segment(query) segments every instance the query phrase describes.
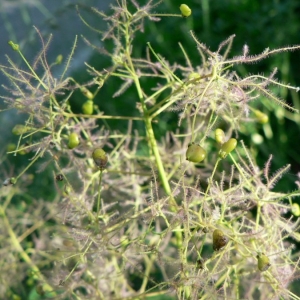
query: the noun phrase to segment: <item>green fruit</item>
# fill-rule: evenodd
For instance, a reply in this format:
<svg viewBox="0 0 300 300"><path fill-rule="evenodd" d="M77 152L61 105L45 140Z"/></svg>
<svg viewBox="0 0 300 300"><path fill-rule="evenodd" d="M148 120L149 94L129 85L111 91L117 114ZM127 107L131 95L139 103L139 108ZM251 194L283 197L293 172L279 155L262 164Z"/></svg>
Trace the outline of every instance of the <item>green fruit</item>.
<svg viewBox="0 0 300 300"><path fill-rule="evenodd" d="M86 270L83 274L81 278L86 282L90 284L95 283L96 279L96 278L93 273L88 270Z"/></svg>
<svg viewBox="0 0 300 300"><path fill-rule="evenodd" d="M19 51L19 45L14 43L15 42L9 41L8 43L12 48L14 51Z"/></svg>
<svg viewBox="0 0 300 300"><path fill-rule="evenodd" d="M46 298L51 298L55 296L55 292L53 290L48 284L44 283L39 283L36 287L36 291L38 295L42 296L46 296Z"/></svg>
<svg viewBox="0 0 300 300"><path fill-rule="evenodd" d="M219 128L218 127L215 131L215 139L217 142L217 143L221 145L224 144L225 140L225 134L223 130Z"/></svg>
<svg viewBox="0 0 300 300"><path fill-rule="evenodd" d="M15 108L20 110L25 109L25 105L23 103L23 99L21 98L17 98L16 100L15 98L14 106Z"/></svg>
<svg viewBox="0 0 300 300"><path fill-rule="evenodd" d="M91 100L95 97L94 96L87 88L83 87L80 88L82 89L80 89L84 96L88 98L90 100Z"/></svg>
<svg viewBox="0 0 300 300"><path fill-rule="evenodd" d="M57 64L61 64L63 59L63 57L60 53L56 58L55 64L56 63Z"/></svg>
<svg viewBox="0 0 300 300"><path fill-rule="evenodd" d="M70 239L65 239L63 240L63 244L65 247L69 247L69 248L74 246L74 242Z"/></svg>
<svg viewBox="0 0 300 300"><path fill-rule="evenodd" d="M17 182L17 181L15 177L10 177L12 178L7 178L3 183L4 186L13 185Z"/></svg>
<svg viewBox="0 0 300 300"><path fill-rule="evenodd" d="M16 144L10 143L7 145L7 152L11 152L15 150L16 148Z"/></svg>
<svg viewBox="0 0 300 300"><path fill-rule="evenodd" d="M10 180L10 184L14 185L17 181L15 177L11 177Z"/></svg>
<svg viewBox="0 0 300 300"><path fill-rule="evenodd" d="M258 110L254 110L254 113L258 122L262 124L266 124L269 120L268 115L265 114Z"/></svg>
<svg viewBox="0 0 300 300"><path fill-rule="evenodd" d="M15 135L21 135L26 133L29 129L27 126L19 124L17 124L17 126L16 124L12 130L12 133Z"/></svg>
<svg viewBox="0 0 300 300"><path fill-rule="evenodd" d="M269 259L266 255L262 253L263 254L259 254L257 255L258 263L258 269L262 272L266 271L271 265Z"/></svg>
<svg viewBox="0 0 300 300"><path fill-rule="evenodd" d="M25 148L29 146L26 142L25 144L23 144L19 147L18 152L18 154L23 155L25 155L30 152L30 149L29 148Z"/></svg>
<svg viewBox="0 0 300 300"><path fill-rule="evenodd" d="M64 188L63 192L62 193L63 196L66 197L70 194L72 190L70 186L69 185L65 185Z"/></svg>
<svg viewBox="0 0 300 300"><path fill-rule="evenodd" d="M183 17L188 17L190 16L192 12L190 8L185 4L181 4L180 6L180 10Z"/></svg>
<svg viewBox="0 0 300 300"><path fill-rule="evenodd" d="M191 80L199 79L201 77L199 73L193 72L188 75L188 79Z"/></svg>
<svg viewBox="0 0 300 300"><path fill-rule="evenodd" d="M95 163L100 169L101 170L105 169L108 159L108 158L105 151L101 148L97 148L93 151L92 156L92 157Z"/></svg>
<svg viewBox="0 0 300 300"><path fill-rule="evenodd" d="M84 104L83 102L82 109L83 113L87 115L92 115L93 113L93 104L94 104L92 100L87 100Z"/></svg>
<svg viewBox="0 0 300 300"><path fill-rule="evenodd" d="M68 147L69 149L73 149L78 146L80 142L77 133L74 133L74 132L69 135Z"/></svg>
<svg viewBox="0 0 300 300"><path fill-rule="evenodd" d="M213 231L213 250L217 251L223 248L228 243L228 239L221 230L217 229Z"/></svg>
<svg viewBox="0 0 300 300"><path fill-rule="evenodd" d="M292 208L291 210L294 216L299 217L300 215L300 208L298 203L294 203L292 204Z"/></svg>
<svg viewBox="0 0 300 300"><path fill-rule="evenodd" d="M222 145L220 150L219 153L219 157L223 159L231 152L236 148L237 144L237 140L234 138L230 138L229 140Z"/></svg>
<svg viewBox="0 0 300 300"><path fill-rule="evenodd" d="M44 296L45 292L43 288L43 285L42 284L38 284L36 287L36 291L38 295L43 296Z"/></svg>
<svg viewBox="0 0 300 300"><path fill-rule="evenodd" d="M190 161L191 162L198 163L202 161L203 161L206 156L206 152L200 145L193 143L190 143L186 152L186 160Z"/></svg>

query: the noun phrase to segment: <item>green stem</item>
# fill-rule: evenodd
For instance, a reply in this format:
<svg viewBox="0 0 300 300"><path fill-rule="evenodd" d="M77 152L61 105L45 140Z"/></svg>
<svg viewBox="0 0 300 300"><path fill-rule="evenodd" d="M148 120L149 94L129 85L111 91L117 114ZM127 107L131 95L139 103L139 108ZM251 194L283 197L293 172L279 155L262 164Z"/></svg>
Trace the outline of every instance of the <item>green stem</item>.
<svg viewBox="0 0 300 300"><path fill-rule="evenodd" d="M218 165L221 160L221 158L218 158L215 164L212 174L209 179L208 185L205 192L204 199L203 201L206 201L207 195L209 190L211 186L212 180L216 171ZM200 218L201 218L204 204L202 205L201 205L199 213Z"/></svg>
<svg viewBox="0 0 300 300"><path fill-rule="evenodd" d="M216 71L217 70L213 69L212 76L211 78L204 89L198 102L197 106L195 110L194 116L192 122L192 141L196 140L195 139L194 135L196 120L198 113L198 112L200 109L200 105L203 99L211 84L215 79L216 77Z"/></svg>
<svg viewBox="0 0 300 300"><path fill-rule="evenodd" d="M9 221L2 206L0 206L0 214L2 217L5 227L7 230L11 240L11 242L13 246L18 252L20 256L31 268L32 272L38 279L39 280L44 283L45 290L48 291L46 295L50 297L54 297L57 295L56 294L53 289L46 281L44 277L39 269L33 262L26 252L25 252L18 239L18 238L15 233L11 226Z"/></svg>
<svg viewBox="0 0 300 300"><path fill-rule="evenodd" d="M170 198L170 203L175 211L177 206L175 199L173 198L171 189L167 178L168 178L163 165L156 141L154 133L152 126L152 119L149 115L147 108L145 104L144 98L138 75L136 74L134 66L131 59L130 53L129 40L127 42L127 55L129 67L128 65L128 71L132 74L133 78L141 104L143 110L144 118L146 129L149 145L152 151L155 158L156 164L161 181L165 191Z"/></svg>
<svg viewBox="0 0 300 300"><path fill-rule="evenodd" d="M262 206L260 202L258 202L257 205L256 220L255 226L255 230L257 231L259 227L260 218L261 212L261 208Z"/></svg>
<svg viewBox="0 0 300 300"><path fill-rule="evenodd" d="M254 190L252 185L249 181L244 174L244 173L240 167L235 160L231 153L229 153L229 155L234 163L239 172L243 178L248 184L249 185L249 189L254 193L257 203L257 210L256 219L256 223L255 227L257 231L258 230L260 217L261 213L262 202L257 195L256 191Z"/></svg>
<svg viewBox="0 0 300 300"><path fill-rule="evenodd" d="M92 119L90 118L99 119L104 119L121 120L134 120L143 121L144 119L140 117L123 116L119 116L101 115L93 115L79 114L69 113L64 111L61 113L63 116L70 117L78 117ZM59 115L61 114L57 113L55 114Z"/></svg>
<svg viewBox="0 0 300 300"><path fill-rule="evenodd" d="M148 112L152 119L168 108L171 105L179 99L175 98L170 101L169 100L177 94L180 96L179 93L184 92L184 89L188 88L188 84L193 84L194 81L197 81L195 80L190 80L192 81L185 82L180 85L180 87L175 90L170 94L167 96L162 100L153 106L148 110ZM201 77L201 80L212 76L212 73L211 73ZM173 83L170 83L165 86L165 88L172 87ZM150 96L147 100L151 99L155 94L154 94ZM162 89L160 91L164 89L162 87Z"/></svg>
<svg viewBox="0 0 300 300"><path fill-rule="evenodd" d="M104 171L100 170L99 177L98 193L97 202L97 221L100 213L100 207L101 197L101 193L102 177L103 172Z"/></svg>
<svg viewBox="0 0 300 300"><path fill-rule="evenodd" d="M172 193L167 177L167 175L164 169L163 163L161 159L155 137L150 118L145 118L145 122L148 139L155 158L156 164L162 184L167 195L170 196L170 201L172 205L173 206L177 207L177 205L172 195Z"/></svg>
<svg viewBox="0 0 300 300"><path fill-rule="evenodd" d="M139 293L144 293L146 289L147 283L148 285L151 269L153 268L153 264L155 260L155 255L151 255L150 258L150 259L146 256L145 255L145 260L146 268L144 272L144 274L143 281L139 290Z"/></svg>
<svg viewBox="0 0 300 300"><path fill-rule="evenodd" d="M246 177L243 171L240 166L236 161L230 152L229 155L237 169L243 178L248 184L249 188L254 194L257 201L259 202L259 199L256 192L253 188L253 185L251 183Z"/></svg>
<svg viewBox="0 0 300 300"><path fill-rule="evenodd" d="M40 154L36 156L26 167L16 178L16 183L18 179L32 166L37 160L41 155L42 154Z"/></svg>
<svg viewBox="0 0 300 300"><path fill-rule="evenodd" d="M22 59L25 63L31 72L32 74L35 78L43 87L47 92L48 90L47 86L43 83L39 77L32 68L25 57L23 55L19 48L19 45L17 44L15 44L11 41L9 41L9 43L13 49L13 50L17 51L19 55L20 55Z"/></svg>

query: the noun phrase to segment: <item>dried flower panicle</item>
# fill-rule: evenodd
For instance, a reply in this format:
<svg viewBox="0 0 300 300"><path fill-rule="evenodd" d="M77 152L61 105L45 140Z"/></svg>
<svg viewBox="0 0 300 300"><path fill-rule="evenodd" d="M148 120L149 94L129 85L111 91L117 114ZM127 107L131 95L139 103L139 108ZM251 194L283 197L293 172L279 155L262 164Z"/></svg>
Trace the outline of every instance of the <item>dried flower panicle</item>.
<svg viewBox="0 0 300 300"><path fill-rule="evenodd" d="M292 244L299 241L299 190L286 192L273 189L286 172L291 172L290 163L274 172L271 165L272 154L263 169L257 163L256 150L241 138L259 130L270 131L272 120L266 109L273 103L291 111L297 110L273 93L280 87L298 91L298 88L276 81L276 69L268 75L254 74L243 77L233 68L238 64L250 64L284 51L299 50L299 45L272 50L268 49L255 56L250 55L249 46L245 45L238 56L230 57L234 34L225 40L213 51L199 40L194 32L190 32L198 51L186 46L183 38L179 47L186 62L171 63L166 53L157 53L156 34L144 52L140 51L137 37L143 35L146 26L163 18L173 16L181 24L192 21L192 9L185 3L175 10L161 13L157 7L162 1L140 4L138 0L122 0L113 5L111 14L92 8L94 14L109 26L100 26L101 30L91 25L82 6L77 7L78 16L87 25L102 35L103 48L99 49L84 37L85 42L107 57L105 68L86 63L89 79L85 82L72 77L68 71L77 43L76 37L69 56L64 59L58 52L54 61L48 61L51 37L46 40L36 28L42 47L33 62L28 62L19 45L12 41L8 44L24 63L22 70L9 57L7 66L0 66L2 73L8 78L11 85L5 88L9 95L2 97L8 108L13 108L25 115L25 121L12 127L13 142L7 149L7 155L14 159L21 154L26 154L16 167L7 169L5 160L1 213L0 240L2 272L0 278L2 298L17 299L18 293L25 299L34 289L43 297L70 299L75 296L79 299L105 299L146 298L158 294L180 299L232 299L257 298L266 299L296 297L288 284L298 277L300 271L298 250ZM176 127L169 120L169 110L176 113ZM62 73L57 77L53 69L62 62ZM164 22L151 26L165 32ZM201 60L188 57L196 51ZM264 151L273 152L265 142Z"/></svg>

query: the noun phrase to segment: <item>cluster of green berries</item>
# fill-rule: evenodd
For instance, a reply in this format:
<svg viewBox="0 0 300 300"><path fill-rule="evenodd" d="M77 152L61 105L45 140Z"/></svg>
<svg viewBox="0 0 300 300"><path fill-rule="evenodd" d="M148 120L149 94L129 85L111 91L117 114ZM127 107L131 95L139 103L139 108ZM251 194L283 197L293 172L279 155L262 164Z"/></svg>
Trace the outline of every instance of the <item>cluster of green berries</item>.
<svg viewBox="0 0 300 300"><path fill-rule="evenodd" d="M237 144L237 140L235 138L231 138L225 142L225 134L223 130L221 129L216 129L215 134L215 138L218 144L220 145L219 158L223 159L236 148ZM186 160L187 160L191 162L198 163L204 160L206 156L206 151L198 144L194 143L190 143L186 152Z"/></svg>

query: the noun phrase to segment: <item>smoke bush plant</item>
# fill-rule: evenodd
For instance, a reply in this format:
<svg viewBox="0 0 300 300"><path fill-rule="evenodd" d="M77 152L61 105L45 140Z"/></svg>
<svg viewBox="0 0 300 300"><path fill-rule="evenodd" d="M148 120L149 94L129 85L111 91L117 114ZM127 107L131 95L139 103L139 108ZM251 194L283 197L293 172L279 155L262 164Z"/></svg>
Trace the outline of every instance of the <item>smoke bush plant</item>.
<svg viewBox="0 0 300 300"><path fill-rule="evenodd" d="M186 65L171 64L148 43L145 57L132 56L136 33L150 22L157 22L163 17L183 17L177 12L170 14L157 14L151 0L144 7L132 0L130 10L125 0L112 6L113 13L109 15L93 9L108 26L106 31L101 32L104 41L111 39L114 46L113 51L98 48L85 41L111 59L111 67L101 70L86 64L92 79L86 83L80 83L66 76L77 41L77 37L60 78L54 78L51 70L63 61L60 55L55 62L48 62L46 53L50 44L51 36L46 42L37 29L43 47L33 63L28 62L15 42L9 42L26 64L26 69L19 69L8 56L8 66L1 66L2 71L10 81L9 96L3 96L8 108L14 108L28 117L23 124L16 124L12 132L19 136L18 146L8 153L18 155L28 151L32 156L24 169L11 171L1 191L1 296L20 300L28 290L45 298L66 299L144 299L151 296L162 300L165 294L174 299L300 299L289 288L289 284L299 276L299 254L294 247L295 241L299 241L299 221L292 198L299 196L299 190L288 193L274 191L275 184L289 169L289 164L270 175L272 154L263 169L259 168L244 142L239 139L239 127L247 122L267 122L269 117L254 106L263 96L289 110L296 111L273 92L273 88L299 89L275 80L276 69L269 76L252 75L242 78L233 70L235 65L253 63L283 51L292 51L300 48L295 46L272 50L268 49L257 55L250 57L248 47L244 47L241 56L229 57L234 35L221 43L215 53L202 43L191 33L202 61L198 66L188 58L188 51L179 43ZM35 164L42 176L49 168L54 171L52 186L58 191L52 202L42 199L26 199L26 171ZM121 102L134 101L137 110L131 116L111 115L93 104L98 93L101 102L110 101L117 105ZM178 126L160 138L155 130L168 110L178 114ZM201 145L203 162L196 163L186 160L186 152L190 143ZM82 113L74 113L70 104L75 90L82 93ZM110 99L101 97L101 87L111 84L117 87ZM110 120L127 121L127 128L111 131L109 125ZM126 98L126 89L135 89L136 98ZM135 123L144 124L144 132L133 129ZM154 84L150 91L145 84L149 77ZM79 16L88 27L88 20L82 17L78 9ZM28 185L27 189L43 188Z"/></svg>

